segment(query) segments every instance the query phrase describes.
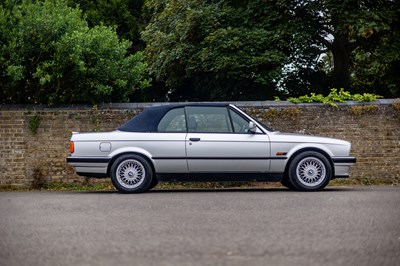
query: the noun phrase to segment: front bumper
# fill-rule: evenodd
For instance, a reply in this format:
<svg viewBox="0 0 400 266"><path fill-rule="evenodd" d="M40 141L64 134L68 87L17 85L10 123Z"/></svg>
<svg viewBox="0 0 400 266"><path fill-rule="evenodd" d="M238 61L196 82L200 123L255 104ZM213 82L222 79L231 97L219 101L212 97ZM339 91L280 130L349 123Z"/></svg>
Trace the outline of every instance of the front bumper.
<svg viewBox="0 0 400 266"><path fill-rule="evenodd" d="M334 164L334 168L335 178L345 178L349 177L349 175L350 167L354 165L356 162L356 158L354 157L332 157L332 160Z"/></svg>

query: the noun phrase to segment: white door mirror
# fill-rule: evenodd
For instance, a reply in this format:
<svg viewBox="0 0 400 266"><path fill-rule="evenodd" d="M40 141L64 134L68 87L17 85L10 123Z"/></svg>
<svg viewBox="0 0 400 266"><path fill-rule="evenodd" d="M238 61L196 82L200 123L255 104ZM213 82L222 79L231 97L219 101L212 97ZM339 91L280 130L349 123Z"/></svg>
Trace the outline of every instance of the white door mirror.
<svg viewBox="0 0 400 266"><path fill-rule="evenodd" d="M253 123L255 122L250 121L249 124L249 132L255 133L257 130L257 126Z"/></svg>

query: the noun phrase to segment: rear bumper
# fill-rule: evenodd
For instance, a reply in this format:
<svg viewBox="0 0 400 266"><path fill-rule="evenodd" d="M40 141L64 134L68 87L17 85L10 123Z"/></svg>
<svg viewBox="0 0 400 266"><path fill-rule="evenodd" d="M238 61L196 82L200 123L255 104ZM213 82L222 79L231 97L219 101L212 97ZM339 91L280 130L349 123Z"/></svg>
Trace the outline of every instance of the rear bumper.
<svg viewBox="0 0 400 266"><path fill-rule="evenodd" d="M356 162L356 158L354 157L332 157L332 162L333 160L334 166L335 178L345 178L349 177L349 175L350 167L354 165Z"/></svg>
<svg viewBox="0 0 400 266"><path fill-rule="evenodd" d="M107 176L108 165L110 161L110 158L104 157L73 157L69 156L66 160L68 164L74 167L78 175L83 176L102 178Z"/></svg>
<svg viewBox="0 0 400 266"><path fill-rule="evenodd" d="M88 164L93 163L106 163L108 164L111 159L106 157L73 157L69 156L66 160L68 164L73 165L79 163L84 163Z"/></svg>

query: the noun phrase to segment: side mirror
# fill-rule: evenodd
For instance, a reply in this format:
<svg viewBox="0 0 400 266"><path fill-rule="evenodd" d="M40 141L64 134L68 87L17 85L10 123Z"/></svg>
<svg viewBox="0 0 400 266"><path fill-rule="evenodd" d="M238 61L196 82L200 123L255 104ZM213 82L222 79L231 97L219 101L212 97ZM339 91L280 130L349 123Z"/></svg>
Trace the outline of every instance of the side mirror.
<svg viewBox="0 0 400 266"><path fill-rule="evenodd" d="M257 126L253 123L255 122L250 121L249 124L249 132L254 133L256 133L257 129Z"/></svg>

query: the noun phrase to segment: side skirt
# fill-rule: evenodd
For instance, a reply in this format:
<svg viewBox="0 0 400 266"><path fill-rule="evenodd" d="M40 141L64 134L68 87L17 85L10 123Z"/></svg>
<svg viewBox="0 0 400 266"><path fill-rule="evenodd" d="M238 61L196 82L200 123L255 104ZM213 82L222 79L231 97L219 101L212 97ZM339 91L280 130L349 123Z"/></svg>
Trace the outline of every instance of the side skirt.
<svg viewBox="0 0 400 266"><path fill-rule="evenodd" d="M157 173L156 176L159 181L182 182L244 182L280 182L283 177L283 173L221 173L167 173Z"/></svg>

